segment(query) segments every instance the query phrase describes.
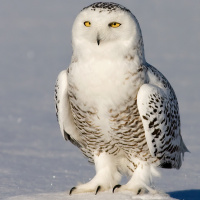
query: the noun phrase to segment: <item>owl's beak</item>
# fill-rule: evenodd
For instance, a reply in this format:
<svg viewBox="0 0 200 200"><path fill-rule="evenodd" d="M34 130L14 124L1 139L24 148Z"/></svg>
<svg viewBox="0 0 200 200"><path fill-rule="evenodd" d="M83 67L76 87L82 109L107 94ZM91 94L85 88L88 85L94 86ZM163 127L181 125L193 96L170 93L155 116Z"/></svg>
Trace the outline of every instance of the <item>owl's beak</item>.
<svg viewBox="0 0 200 200"><path fill-rule="evenodd" d="M101 40L99 36L99 33L97 36L97 44L99 45Z"/></svg>

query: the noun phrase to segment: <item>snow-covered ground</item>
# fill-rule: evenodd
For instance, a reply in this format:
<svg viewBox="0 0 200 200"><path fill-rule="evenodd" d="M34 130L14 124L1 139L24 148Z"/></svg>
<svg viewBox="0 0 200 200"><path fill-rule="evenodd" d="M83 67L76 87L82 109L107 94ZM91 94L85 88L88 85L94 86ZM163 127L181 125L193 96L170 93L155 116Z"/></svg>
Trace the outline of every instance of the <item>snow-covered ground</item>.
<svg viewBox="0 0 200 200"><path fill-rule="evenodd" d="M54 84L59 72L67 67L70 61L71 51L71 28L74 18L81 9L95 1L89 0L80 1L76 0L1 0L0 4L0 199L14 200L75 199L79 200L98 199L169 199L171 198L161 194L154 196L150 195L134 197L129 193L122 193L111 194L111 192L100 193L96 196L92 194L76 195L68 196L68 190L79 182L85 182L94 176L94 167L88 163L77 148L65 142L61 135L56 119L54 108ZM120 3L127 7L135 14L139 21L142 29L144 40L146 57L147 61L164 73L174 87L179 101L182 124L182 135L187 146L191 152L186 154L184 163L180 170L161 170L163 177L155 179L155 184L159 190L164 191L173 198L178 199L192 200L200 199L200 139L199 135L200 109L200 22L200 0L165 0L161 1L153 0L149 1L133 0L116 0L115 2Z"/></svg>

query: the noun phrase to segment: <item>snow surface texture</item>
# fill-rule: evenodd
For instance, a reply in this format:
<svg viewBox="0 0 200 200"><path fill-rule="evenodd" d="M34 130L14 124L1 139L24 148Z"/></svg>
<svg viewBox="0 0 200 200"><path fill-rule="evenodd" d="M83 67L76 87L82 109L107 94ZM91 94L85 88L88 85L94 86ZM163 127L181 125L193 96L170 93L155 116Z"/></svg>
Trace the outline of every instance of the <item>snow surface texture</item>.
<svg viewBox="0 0 200 200"><path fill-rule="evenodd" d="M50 194L52 193L47 194L43 194L32 196L20 196L8 198L7 200L36 200L34 199L41 200L46 200L44 199L53 200L61 200L65 199L74 200L87 200L91 199L94 200L108 200L112 199L117 200L157 200L164 200L162 199L169 200L175 200L174 198L168 197L170 196L165 194L157 195L148 195L132 196L131 192L126 192L118 194L114 194L106 192L102 192L104 193L99 193L99 194L95 196L94 194L86 194L88 193L76 195L71 196L67 196L66 193L56 193Z"/></svg>
<svg viewBox="0 0 200 200"><path fill-rule="evenodd" d="M59 72L67 67L70 61L71 53L71 27L74 19L82 8L94 2L90 0L81 1L73 0L61 0L57 1L49 0L1 0L0 13L0 133L0 199L18 200L29 199L45 200L74 199L80 200L97 199L171 199L163 193L154 196L150 195L136 196L132 197L131 193L118 193L114 194L110 192L100 193L96 196L92 194L74 195L68 197L68 191L79 182L86 182L95 175L94 167L89 164L76 147L64 141L61 135L55 115L53 95L55 81ZM200 149L199 145L200 97L200 77L200 55L200 25L200 2L196 0L159 1L153 0L144 2L139 0L131 1L114 1L120 3L129 8L138 19L142 30L145 48L146 59L166 76L175 90L179 101L182 126L182 136L191 153L186 153L183 165L180 170L167 170L161 169L162 177L154 180L156 188L165 192L173 198L178 199L192 200L200 199ZM122 183L126 182L125 177Z"/></svg>

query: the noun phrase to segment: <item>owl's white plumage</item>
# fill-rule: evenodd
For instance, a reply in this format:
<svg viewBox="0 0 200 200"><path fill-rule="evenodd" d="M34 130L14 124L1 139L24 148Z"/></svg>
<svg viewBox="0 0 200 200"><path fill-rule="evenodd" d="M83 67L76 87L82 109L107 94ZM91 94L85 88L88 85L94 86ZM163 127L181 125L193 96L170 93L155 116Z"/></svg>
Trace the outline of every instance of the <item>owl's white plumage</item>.
<svg viewBox="0 0 200 200"><path fill-rule="evenodd" d="M137 194L138 192L147 190L152 192L151 185L152 176L157 174L155 167L158 166L166 168L180 168L183 156L187 149L183 142L180 132L180 121L178 103L174 92L171 86L165 77L156 69L147 63L145 60L142 36L138 22L134 15L127 9L117 4L116 3L95 3L83 9L77 17L72 28L72 39L73 53L71 63L67 70L62 71L59 75L57 80L55 97L58 120L63 137L68 140L81 149L84 155L88 157L89 161L94 163L96 168L96 176L89 182L71 189L70 193L76 193L103 190L113 188L119 190L130 190ZM128 183L122 186L118 185L120 180L121 174L127 174L132 177ZM117 27L110 25L117 22ZM90 24L87 27L85 21Z"/></svg>

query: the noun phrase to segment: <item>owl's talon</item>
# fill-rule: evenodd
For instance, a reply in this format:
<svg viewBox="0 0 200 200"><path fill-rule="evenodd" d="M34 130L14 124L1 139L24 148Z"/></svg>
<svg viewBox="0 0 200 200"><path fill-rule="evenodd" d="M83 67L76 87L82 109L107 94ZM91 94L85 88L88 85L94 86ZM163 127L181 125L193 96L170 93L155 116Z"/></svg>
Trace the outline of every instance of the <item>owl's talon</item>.
<svg viewBox="0 0 200 200"><path fill-rule="evenodd" d="M121 186L119 183L117 186L116 184L113 188L113 194L116 188L120 188Z"/></svg>
<svg viewBox="0 0 200 200"><path fill-rule="evenodd" d="M70 196L72 193L76 188L77 187L72 187L69 193Z"/></svg>
<svg viewBox="0 0 200 200"><path fill-rule="evenodd" d="M98 192L101 188L101 186L98 186L96 190L95 196L96 195L97 195Z"/></svg>

